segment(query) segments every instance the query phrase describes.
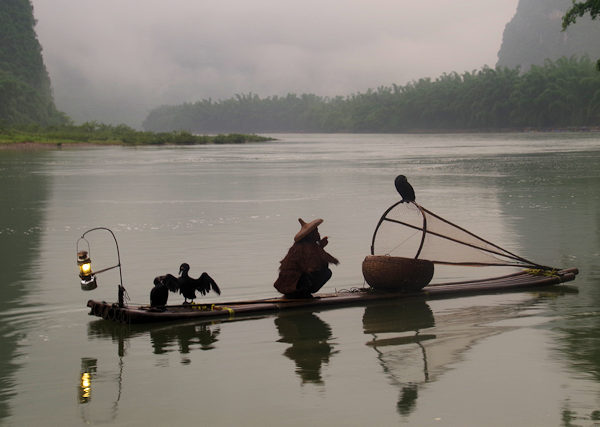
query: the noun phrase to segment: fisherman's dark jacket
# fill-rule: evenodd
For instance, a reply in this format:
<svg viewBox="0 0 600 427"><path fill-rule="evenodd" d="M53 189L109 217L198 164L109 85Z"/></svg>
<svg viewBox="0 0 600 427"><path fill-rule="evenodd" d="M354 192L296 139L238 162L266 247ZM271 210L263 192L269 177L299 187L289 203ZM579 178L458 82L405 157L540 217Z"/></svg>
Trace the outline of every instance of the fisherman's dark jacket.
<svg viewBox="0 0 600 427"><path fill-rule="evenodd" d="M274 286L278 291L284 294L288 294L296 291L296 286L302 274L320 271L326 269L330 263L338 264L338 260L323 249L317 241L302 240L294 243L280 264L279 275L278 279L275 281Z"/></svg>

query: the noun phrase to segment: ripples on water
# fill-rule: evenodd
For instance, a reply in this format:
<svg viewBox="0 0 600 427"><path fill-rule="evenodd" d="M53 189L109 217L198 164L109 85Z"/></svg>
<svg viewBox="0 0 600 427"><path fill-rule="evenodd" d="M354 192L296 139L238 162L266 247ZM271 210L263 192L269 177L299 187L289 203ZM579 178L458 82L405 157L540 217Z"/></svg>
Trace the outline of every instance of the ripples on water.
<svg viewBox="0 0 600 427"><path fill-rule="evenodd" d="M426 425L441 422L452 425L527 425L590 424L600 406L597 401L600 362L597 307L600 300L598 218L600 203L599 141L597 134L556 134L504 135L280 135L279 142L230 146L102 148L20 153L1 151L0 260L4 281L0 293L0 419L8 425L75 425L104 422L135 425L181 423L200 418L207 425L253 424L280 425L364 425L368 423ZM195 275L207 270L224 290L221 300L272 296L277 267L298 228L297 219L325 218L320 232L331 237L328 250L341 260L325 290L363 285L360 263L368 252L373 229L383 210L397 200L392 181L399 172L407 175L417 191L417 200L428 208L521 255L546 264L580 267L576 293L537 292L431 301L393 302L319 312L307 311L241 321L126 327L88 318L84 305L88 298L115 300L118 275L115 271L100 276L98 289L89 294L80 291L75 270L75 242L87 228L106 225L116 232L121 251L124 281L133 302L146 303L154 275L176 271L181 261L189 262ZM94 258L107 265L115 261L113 242L100 232L89 236ZM82 386L83 373L90 373L91 388Z"/></svg>

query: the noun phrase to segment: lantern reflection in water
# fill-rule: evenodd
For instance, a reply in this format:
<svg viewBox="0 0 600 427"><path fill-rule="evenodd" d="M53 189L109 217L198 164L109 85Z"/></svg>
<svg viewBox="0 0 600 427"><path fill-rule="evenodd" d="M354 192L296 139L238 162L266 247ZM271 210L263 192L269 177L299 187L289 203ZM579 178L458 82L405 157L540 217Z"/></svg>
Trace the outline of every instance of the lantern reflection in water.
<svg viewBox="0 0 600 427"><path fill-rule="evenodd" d="M79 403L83 404L87 403L91 400L92 394L92 381L95 375L97 368L97 359L93 358L81 358L81 364L80 381L78 397L79 397Z"/></svg>

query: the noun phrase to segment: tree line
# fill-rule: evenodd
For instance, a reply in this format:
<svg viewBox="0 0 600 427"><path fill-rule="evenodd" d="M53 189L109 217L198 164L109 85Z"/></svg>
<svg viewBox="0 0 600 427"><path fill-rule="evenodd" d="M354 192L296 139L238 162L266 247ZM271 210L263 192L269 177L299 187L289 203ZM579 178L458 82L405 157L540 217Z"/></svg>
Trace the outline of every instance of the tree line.
<svg viewBox="0 0 600 427"><path fill-rule="evenodd" d="M541 66L533 66L526 72L521 72L520 68L488 67L460 74L456 72L446 73L435 79L423 78L404 85L381 86L377 89L344 97L323 97L312 94L277 96L262 98L255 94L236 95L230 99L215 101L210 99L173 106L162 106L150 112L143 125L146 130L159 131L184 130L201 133L228 132L355 132L476 131L563 128L600 126L600 74L596 71L594 63L587 57L564 57L554 61L548 60Z"/></svg>

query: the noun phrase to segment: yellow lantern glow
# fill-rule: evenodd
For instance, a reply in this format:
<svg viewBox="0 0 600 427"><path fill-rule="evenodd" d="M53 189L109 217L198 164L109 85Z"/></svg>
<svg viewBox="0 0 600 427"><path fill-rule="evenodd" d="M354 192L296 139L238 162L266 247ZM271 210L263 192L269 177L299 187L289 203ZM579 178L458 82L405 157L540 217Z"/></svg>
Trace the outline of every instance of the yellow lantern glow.
<svg viewBox="0 0 600 427"><path fill-rule="evenodd" d="M80 270L83 275L89 275L91 272L91 264L92 263L88 262L81 265L80 266Z"/></svg>
<svg viewBox="0 0 600 427"><path fill-rule="evenodd" d="M94 290L97 286L96 278L93 272L92 273L91 260L87 251L83 250L78 252L77 257L77 262L80 271L79 276L81 279L81 286L82 290Z"/></svg>
<svg viewBox="0 0 600 427"><path fill-rule="evenodd" d="M91 398L91 387L92 383L91 374L87 372L81 373L80 390L79 397L80 403L87 403Z"/></svg>
<svg viewBox="0 0 600 427"><path fill-rule="evenodd" d="M93 358L81 358L81 373L79 385L78 389L78 393L79 403L82 404L88 403L92 397L92 387L94 378L96 373L97 365L97 359Z"/></svg>

